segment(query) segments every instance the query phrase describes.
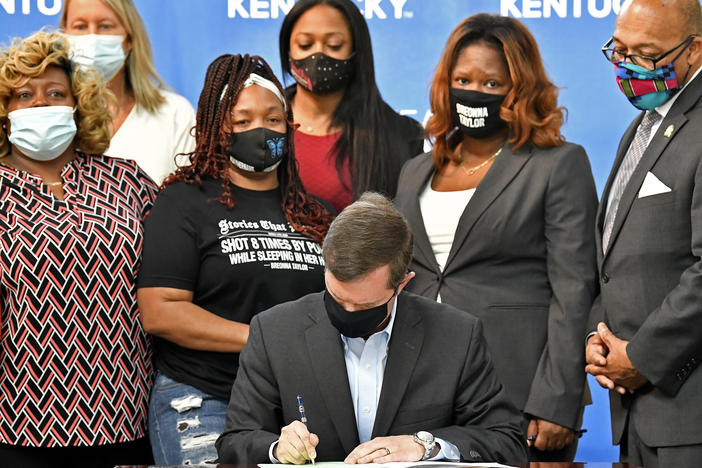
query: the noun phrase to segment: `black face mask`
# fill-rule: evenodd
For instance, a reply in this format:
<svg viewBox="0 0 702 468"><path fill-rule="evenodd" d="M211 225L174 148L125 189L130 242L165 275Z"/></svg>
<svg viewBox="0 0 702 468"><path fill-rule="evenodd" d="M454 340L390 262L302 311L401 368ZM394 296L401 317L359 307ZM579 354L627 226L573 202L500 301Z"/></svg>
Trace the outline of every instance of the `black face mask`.
<svg viewBox="0 0 702 468"><path fill-rule="evenodd" d="M276 168L288 152L287 138L286 134L261 127L239 133L232 133L227 136L227 149L231 162L240 169L251 172L269 172Z"/></svg>
<svg viewBox="0 0 702 468"><path fill-rule="evenodd" d="M506 122L500 118L500 108L506 96L460 89L450 88L450 101L452 120L465 136L479 139L489 137L506 126Z"/></svg>
<svg viewBox="0 0 702 468"><path fill-rule="evenodd" d="M370 335L387 317L389 313L387 306L396 293L384 304L368 309L350 312L345 310L326 290L324 293L324 303L327 314L333 326L343 335L350 338L364 337Z"/></svg>
<svg viewBox="0 0 702 468"><path fill-rule="evenodd" d="M352 77L354 70L354 54L343 60L334 59L324 54L313 54L303 59L297 60L289 58L291 74L300 86L315 94L324 94L336 91L345 87Z"/></svg>

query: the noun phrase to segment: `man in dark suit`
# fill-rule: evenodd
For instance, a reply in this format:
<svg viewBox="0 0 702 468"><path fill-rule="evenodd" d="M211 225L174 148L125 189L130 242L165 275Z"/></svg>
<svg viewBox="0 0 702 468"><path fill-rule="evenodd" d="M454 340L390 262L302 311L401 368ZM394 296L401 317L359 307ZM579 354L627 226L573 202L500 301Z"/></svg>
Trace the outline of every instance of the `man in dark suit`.
<svg viewBox="0 0 702 468"><path fill-rule="evenodd" d="M343 211L332 224L323 244L326 291L277 306L253 318L248 342L241 355L239 372L233 387L227 415L227 428L216 443L221 463L258 463L272 461L300 464L310 459L355 463L432 460L438 459L480 461L525 461L526 455L518 411L511 405L495 375L477 319L457 309L402 291L414 274L406 272L412 253L412 234L403 216L380 194L366 194ZM302 423L296 396L303 397L308 425Z"/></svg>
<svg viewBox="0 0 702 468"><path fill-rule="evenodd" d="M702 17L699 0L634 0L624 5L617 19L613 39L602 49L614 64L617 80L632 104L645 111L631 125L622 138L611 174L604 191L597 218L598 261L601 293L592 310L591 329L597 332L589 337L586 351L587 371L596 376L599 383L610 390L613 442L620 445L621 460L648 467L699 466L702 462L702 372L695 369L702 357L702 157L702 79L698 76L702 62Z"/></svg>

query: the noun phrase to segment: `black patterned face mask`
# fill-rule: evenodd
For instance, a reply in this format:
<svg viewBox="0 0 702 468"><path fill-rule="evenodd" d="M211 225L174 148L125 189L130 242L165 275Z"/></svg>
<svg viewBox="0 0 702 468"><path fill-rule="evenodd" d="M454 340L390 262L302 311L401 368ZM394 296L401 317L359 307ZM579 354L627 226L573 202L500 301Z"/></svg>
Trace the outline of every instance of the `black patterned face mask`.
<svg viewBox="0 0 702 468"><path fill-rule="evenodd" d="M334 59L322 53L318 54L314 54L299 60L289 59L291 71L291 74L300 86L315 94L327 94L342 89L347 85L354 73L354 54L343 60Z"/></svg>

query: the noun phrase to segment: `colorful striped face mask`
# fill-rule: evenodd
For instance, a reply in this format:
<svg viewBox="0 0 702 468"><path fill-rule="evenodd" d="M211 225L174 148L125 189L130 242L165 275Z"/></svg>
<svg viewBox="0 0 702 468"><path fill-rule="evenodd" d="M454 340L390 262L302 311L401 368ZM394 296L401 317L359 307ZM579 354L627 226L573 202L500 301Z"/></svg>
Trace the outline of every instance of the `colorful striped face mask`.
<svg viewBox="0 0 702 468"><path fill-rule="evenodd" d="M641 110L651 110L663 104L675 94L680 88L672 62L659 68L652 70L624 61L614 63L616 80L621 90L635 107Z"/></svg>

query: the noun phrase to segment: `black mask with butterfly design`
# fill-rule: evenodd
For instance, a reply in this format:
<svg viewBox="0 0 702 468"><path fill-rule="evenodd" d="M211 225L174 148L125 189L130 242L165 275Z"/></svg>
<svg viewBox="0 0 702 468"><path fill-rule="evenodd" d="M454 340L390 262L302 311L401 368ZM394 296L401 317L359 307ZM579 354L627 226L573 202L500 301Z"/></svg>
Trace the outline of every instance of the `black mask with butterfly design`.
<svg viewBox="0 0 702 468"><path fill-rule="evenodd" d="M231 162L240 169L251 172L270 172L276 168L288 153L287 134L261 127L243 132L228 134L227 139L227 149Z"/></svg>

